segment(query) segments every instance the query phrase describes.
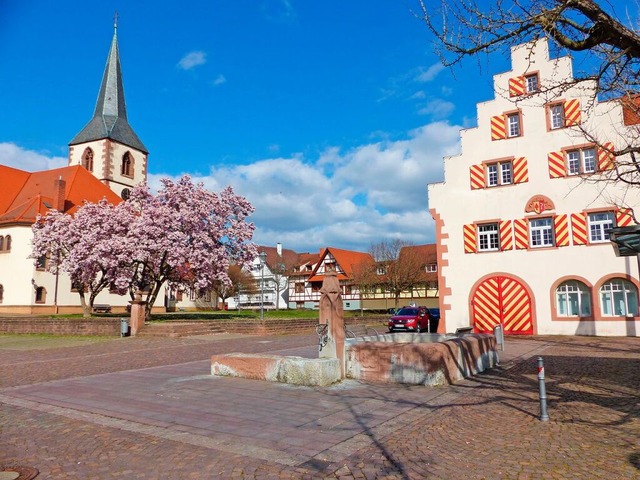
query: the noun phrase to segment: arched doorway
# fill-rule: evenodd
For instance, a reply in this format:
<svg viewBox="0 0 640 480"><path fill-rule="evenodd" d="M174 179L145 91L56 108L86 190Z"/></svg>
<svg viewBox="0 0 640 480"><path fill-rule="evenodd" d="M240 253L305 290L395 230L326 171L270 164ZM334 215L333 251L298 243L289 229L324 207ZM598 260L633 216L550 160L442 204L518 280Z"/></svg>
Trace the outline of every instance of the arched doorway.
<svg viewBox="0 0 640 480"><path fill-rule="evenodd" d="M473 325L476 331L482 333L492 333L495 325L502 324L505 334L533 335L532 305L531 296L521 281L505 275L496 275L487 278L475 287L471 300Z"/></svg>

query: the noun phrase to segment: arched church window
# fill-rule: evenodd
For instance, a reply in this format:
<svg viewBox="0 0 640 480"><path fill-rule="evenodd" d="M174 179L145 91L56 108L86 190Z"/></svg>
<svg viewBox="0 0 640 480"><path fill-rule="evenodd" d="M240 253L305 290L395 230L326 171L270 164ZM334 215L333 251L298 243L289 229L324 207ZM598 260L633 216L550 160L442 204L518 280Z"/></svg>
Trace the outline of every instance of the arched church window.
<svg viewBox="0 0 640 480"><path fill-rule="evenodd" d="M82 158L82 166L88 170L88 171L93 172L93 162L94 154L92 150L92 149L87 147L84 152Z"/></svg>
<svg viewBox="0 0 640 480"><path fill-rule="evenodd" d="M121 175L129 177L133 177L133 158L129 152L127 152L122 156Z"/></svg>
<svg viewBox="0 0 640 480"><path fill-rule="evenodd" d="M5 251L9 251L11 250L11 246L12 240L10 235L8 235L5 237L4 244L4 249Z"/></svg>
<svg viewBox="0 0 640 480"><path fill-rule="evenodd" d="M3 301L4 289L3 285L0 284L0 303L4 302Z"/></svg>

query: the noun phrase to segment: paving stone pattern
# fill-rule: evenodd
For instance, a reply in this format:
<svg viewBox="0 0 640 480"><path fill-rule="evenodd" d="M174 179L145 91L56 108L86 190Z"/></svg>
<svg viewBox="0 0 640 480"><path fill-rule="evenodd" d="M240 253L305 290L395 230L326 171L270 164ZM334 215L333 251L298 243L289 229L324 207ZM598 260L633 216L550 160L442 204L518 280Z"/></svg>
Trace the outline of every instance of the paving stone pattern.
<svg viewBox="0 0 640 480"><path fill-rule="evenodd" d="M59 340L49 348L45 339L33 350L0 348L0 466L21 465L39 469L38 479L281 479L640 479L640 340L636 338L558 337L508 338L499 367L453 386L435 388L416 386L369 384L348 381L326 388L303 387L209 375L211 354L235 352L317 356L313 335L264 336L213 335L181 338L127 338L61 347ZM537 356L544 357L550 421L539 421Z"/></svg>

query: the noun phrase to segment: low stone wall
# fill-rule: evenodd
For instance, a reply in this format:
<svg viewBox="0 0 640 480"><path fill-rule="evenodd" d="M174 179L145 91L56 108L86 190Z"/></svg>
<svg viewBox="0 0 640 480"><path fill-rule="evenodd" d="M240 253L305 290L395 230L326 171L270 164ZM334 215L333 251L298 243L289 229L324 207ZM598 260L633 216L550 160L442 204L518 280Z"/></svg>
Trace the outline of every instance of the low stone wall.
<svg viewBox="0 0 640 480"><path fill-rule="evenodd" d="M13 318L0 318L0 333L29 334L47 334L70 335L94 335L105 336L120 335L121 325L120 318L110 317L74 318L27 317L17 317Z"/></svg>
<svg viewBox="0 0 640 480"><path fill-rule="evenodd" d="M286 356L232 353L212 356L211 361L211 374L217 376L229 376L307 386L327 386L340 380L340 367L338 359L311 359L294 356Z"/></svg>
<svg viewBox="0 0 640 480"><path fill-rule="evenodd" d="M348 344L346 353L347 377L365 381L376 381L394 383L431 385L452 384L497 365L498 359L495 337L487 334L473 334L451 339L437 343L391 343L379 341L369 342L355 342Z"/></svg>
<svg viewBox="0 0 640 480"><path fill-rule="evenodd" d="M253 334L286 334L301 333L313 331L318 323L318 319L269 319L263 322L258 319L243 319L238 318L226 320L211 320L220 325L225 332L230 333ZM374 327L378 332L382 333L386 327L385 325L386 317L350 317L345 320L348 329L354 330L356 334L364 334L364 327Z"/></svg>
<svg viewBox="0 0 640 480"><path fill-rule="evenodd" d="M14 317L0 317L0 333L72 334L83 335L103 335L120 334L120 318L130 319L127 312L120 317L98 317L69 319L65 318L28 316ZM291 334L313 332L318 322L318 319L269 319L263 322L258 319L233 318L228 319L202 320L187 322L195 326L209 324L220 326L220 330L227 333L252 334L264 335L269 334ZM379 332L383 332L385 317L379 317L353 317L347 319L347 327L353 330L357 335L364 335L364 327L373 327ZM175 320L165 320L167 325L180 322L177 315ZM166 336L173 336L169 332Z"/></svg>

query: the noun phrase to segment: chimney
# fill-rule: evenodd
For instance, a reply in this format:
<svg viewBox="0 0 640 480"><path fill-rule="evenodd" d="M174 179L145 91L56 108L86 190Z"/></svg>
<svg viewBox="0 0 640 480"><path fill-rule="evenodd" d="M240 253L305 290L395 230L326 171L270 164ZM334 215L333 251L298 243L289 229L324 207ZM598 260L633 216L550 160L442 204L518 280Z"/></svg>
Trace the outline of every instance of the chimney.
<svg viewBox="0 0 640 480"><path fill-rule="evenodd" d="M277 254L281 257L282 255L282 244L278 242L276 245Z"/></svg>
<svg viewBox="0 0 640 480"><path fill-rule="evenodd" d="M54 208L60 212L64 212L66 183L61 176L54 182Z"/></svg>

